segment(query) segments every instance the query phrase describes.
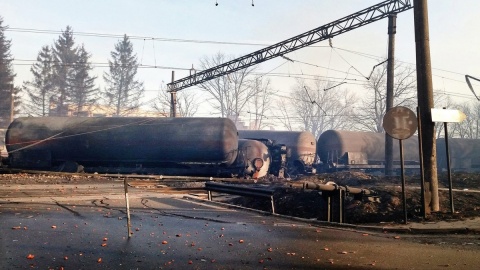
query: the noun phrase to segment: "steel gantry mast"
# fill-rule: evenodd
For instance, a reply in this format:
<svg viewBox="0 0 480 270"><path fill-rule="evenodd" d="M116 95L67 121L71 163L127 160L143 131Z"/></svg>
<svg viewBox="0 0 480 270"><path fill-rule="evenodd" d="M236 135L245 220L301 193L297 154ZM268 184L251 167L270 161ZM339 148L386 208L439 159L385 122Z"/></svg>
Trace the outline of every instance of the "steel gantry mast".
<svg viewBox="0 0 480 270"><path fill-rule="evenodd" d="M413 8L412 0L388 0L375 5L340 19L309 31L283 41L246 55L186 77L167 84L170 92L178 91L204 82L266 61L274 58L328 39L333 37L387 17L392 14L399 13Z"/></svg>

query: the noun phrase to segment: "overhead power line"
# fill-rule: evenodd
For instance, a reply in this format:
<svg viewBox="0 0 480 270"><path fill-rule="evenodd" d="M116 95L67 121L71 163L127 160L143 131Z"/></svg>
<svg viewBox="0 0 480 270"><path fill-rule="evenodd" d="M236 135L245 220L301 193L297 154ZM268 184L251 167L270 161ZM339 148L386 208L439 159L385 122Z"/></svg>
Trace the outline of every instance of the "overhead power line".
<svg viewBox="0 0 480 270"><path fill-rule="evenodd" d="M272 44L260 43L236 42L221 41L207 40L187 39L173 38L168 38L145 36L131 36L127 34L128 38L132 40L147 40L167 42L176 42L195 43L199 43L227 45L255 46L268 46ZM53 30L34 29L28 28L17 28L9 27L4 29L5 31L14 32L28 33L45 34L54 34L59 35L63 33L63 31ZM79 32L73 31L73 34L79 36L95 37L104 38L114 38L118 39L124 37L124 34L111 34L103 33L83 32ZM317 46L320 47L327 47L325 46Z"/></svg>
<svg viewBox="0 0 480 270"><path fill-rule="evenodd" d="M288 53L307 47L324 40L330 39L333 37L387 17L390 14L395 14L413 8L413 5L410 0L392 0L390 1L385 1L325 25L311 30L296 36L267 47L249 54L208 69L204 71L167 84L171 91L178 91L191 86L249 67Z"/></svg>

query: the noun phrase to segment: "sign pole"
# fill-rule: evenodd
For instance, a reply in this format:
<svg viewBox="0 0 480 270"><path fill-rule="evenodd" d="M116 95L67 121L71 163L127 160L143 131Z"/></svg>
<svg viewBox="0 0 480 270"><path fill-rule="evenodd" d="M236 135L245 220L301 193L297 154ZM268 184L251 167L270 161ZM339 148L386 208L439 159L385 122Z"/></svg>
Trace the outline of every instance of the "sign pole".
<svg viewBox="0 0 480 270"><path fill-rule="evenodd" d="M403 202L404 218L404 224L407 224L407 207L406 198L405 183L404 164L403 142L403 140L401 139L399 139L400 156L401 166L401 171L402 191Z"/></svg>
<svg viewBox="0 0 480 270"><path fill-rule="evenodd" d="M446 156L447 166L447 170L449 186L449 192L450 204L451 212L453 215L454 211L454 207L453 196L452 186L451 169L449 147L448 137L447 122L444 122L445 138Z"/></svg>
<svg viewBox="0 0 480 270"><path fill-rule="evenodd" d="M448 134L447 123L451 122L455 123L459 123L465 120L468 117L464 113L458 110L449 110L444 107L442 109L438 109L432 108L431 111L432 122L444 122L445 136L446 159L447 165L447 170L449 186L449 190L450 204L451 212L453 215L454 211L453 195L452 184L451 172L450 155L449 151Z"/></svg>
<svg viewBox="0 0 480 270"><path fill-rule="evenodd" d="M401 165L401 170L402 192L403 201L404 223L407 224L407 208L406 197L405 184L404 163L403 140L409 138L416 132L418 125L417 119L414 112L407 108L402 106L397 106L387 111L383 118L383 127L386 133L392 137L399 140L400 155Z"/></svg>

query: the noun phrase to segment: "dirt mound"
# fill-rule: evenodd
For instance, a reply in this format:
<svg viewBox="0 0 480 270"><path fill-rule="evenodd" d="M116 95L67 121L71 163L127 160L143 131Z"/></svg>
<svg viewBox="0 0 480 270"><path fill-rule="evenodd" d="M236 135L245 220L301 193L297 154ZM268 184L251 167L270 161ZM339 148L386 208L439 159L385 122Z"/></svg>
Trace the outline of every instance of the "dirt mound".
<svg viewBox="0 0 480 270"><path fill-rule="evenodd" d="M368 189L375 192L375 196L358 198L347 196L345 202L345 221L352 224L387 223L402 223L404 219L402 190L400 177L384 177L358 172L339 172L328 174L322 174L306 177L296 181L284 182L282 186L277 187L275 197L276 213L312 219L326 220L326 202L318 190L302 189L303 182L310 182L320 184L326 184L332 181L339 186L344 186ZM448 178L447 174L440 174L439 179L439 185L440 211L427 216L427 221L444 220L458 220L480 216L480 192L471 192L478 189L480 185L480 174L452 174L453 188L462 190L454 193L454 202L455 214L450 212L449 190L443 188L448 187ZM406 181L406 193L407 217L409 221L422 221L423 219L420 189L420 178L416 176L407 176ZM271 210L269 201L242 197L232 199L231 203L267 211Z"/></svg>

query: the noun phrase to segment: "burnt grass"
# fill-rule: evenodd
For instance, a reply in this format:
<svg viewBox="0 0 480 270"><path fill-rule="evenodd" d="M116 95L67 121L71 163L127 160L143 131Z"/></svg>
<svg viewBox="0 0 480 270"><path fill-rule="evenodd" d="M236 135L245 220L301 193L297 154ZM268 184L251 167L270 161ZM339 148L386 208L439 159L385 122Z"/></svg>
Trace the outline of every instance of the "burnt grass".
<svg viewBox="0 0 480 270"><path fill-rule="evenodd" d="M340 186L344 186L367 189L376 193L373 197L365 197L357 198L347 195L344 204L344 222L354 224L402 223L404 219L403 201L400 177L384 177L358 172L339 172L328 174L321 174L288 181L276 179L264 179L257 183L275 187L274 200L276 213L309 219L326 220L326 202L318 190L302 189L303 183L307 181L322 184L333 182ZM431 213L424 218L422 210L420 185L421 186L420 176L405 176L407 215L407 220L412 222L433 221L448 221L461 220L480 216L480 193L466 191L477 190L480 186L480 174L454 173L452 177L453 188L462 191L453 192L454 214L450 210L450 200L448 188L448 176L444 174L438 174L440 211ZM229 203L271 212L270 200L245 197L236 197L229 200Z"/></svg>

